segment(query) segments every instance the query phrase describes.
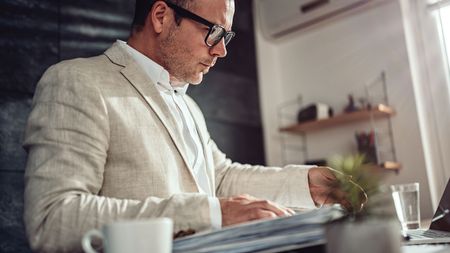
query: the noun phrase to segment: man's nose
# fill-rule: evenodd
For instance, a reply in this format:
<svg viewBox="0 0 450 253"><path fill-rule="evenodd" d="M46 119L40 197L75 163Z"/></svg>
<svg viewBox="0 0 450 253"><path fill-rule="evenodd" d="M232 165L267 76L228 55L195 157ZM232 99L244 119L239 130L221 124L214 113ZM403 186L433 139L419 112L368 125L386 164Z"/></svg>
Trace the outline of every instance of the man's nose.
<svg viewBox="0 0 450 253"><path fill-rule="evenodd" d="M210 48L210 54L214 56L215 57L222 58L226 56L227 55L227 51L224 38L222 38L219 42L219 43Z"/></svg>

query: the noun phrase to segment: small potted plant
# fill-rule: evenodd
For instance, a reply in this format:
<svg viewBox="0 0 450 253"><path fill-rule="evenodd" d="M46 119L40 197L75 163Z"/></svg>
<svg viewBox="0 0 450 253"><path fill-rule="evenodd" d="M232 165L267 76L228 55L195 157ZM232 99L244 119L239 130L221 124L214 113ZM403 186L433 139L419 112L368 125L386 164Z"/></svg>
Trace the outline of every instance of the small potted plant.
<svg viewBox="0 0 450 253"><path fill-rule="evenodd" d="M350 253L354 252L377 253L399 253L401 233L395 220L394 210L390 196L387 192L382 189L380 184L382 177L380 169L372 164L365 162L365 156L358 154L345 157L334 157L327 162L334 170L337 179L338 187L344 191L349 202L347 214L343 219L327 224L326 230L327 246L327 251L331 253Z"/></svg>

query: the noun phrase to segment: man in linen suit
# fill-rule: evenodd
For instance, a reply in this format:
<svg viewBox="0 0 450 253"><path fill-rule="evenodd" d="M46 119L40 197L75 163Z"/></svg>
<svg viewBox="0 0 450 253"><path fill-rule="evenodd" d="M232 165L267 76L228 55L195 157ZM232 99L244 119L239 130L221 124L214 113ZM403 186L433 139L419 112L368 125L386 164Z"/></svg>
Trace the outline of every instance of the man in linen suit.
<svg viewBox="0 0 450 253"><path fill-rule="evenodd" d="M218 58L226 57L226 45L234 35L231 31L234 8L234 0L174 0L170 1L137 0L132 34L127 42L117 41L102 55L90 58L64 61L49 68L38 83L25 135L24 146L29 153L25 178L25 226L32 250L47 252L80 252L80 239L86 231L119 219L145 219L155 217L171 217L174 222L174 231L211 229L256 219L290 215L292 210L283 206L312 207L323 202L341 201L328 196L334 179L328 168L300 166L290 166L282 168L244 165L232 162L219 150L209 134L201 110L185 93L189 84L199 84Z"/></svg>

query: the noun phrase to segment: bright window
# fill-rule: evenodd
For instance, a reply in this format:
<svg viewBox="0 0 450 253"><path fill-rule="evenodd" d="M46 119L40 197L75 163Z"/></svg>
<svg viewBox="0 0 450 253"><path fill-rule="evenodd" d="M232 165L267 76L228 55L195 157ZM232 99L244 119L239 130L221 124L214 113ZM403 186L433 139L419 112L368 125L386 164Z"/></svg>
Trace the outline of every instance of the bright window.
<svg viewBox="0 0 450 253"><path fill-rule="evenodd" d="M440 39L441 49L445 64L447 83L449 86L449 92L450 90L450 64L449 66L450 58L450 1L441 1L441 3L436 5L436 10L434 11L434 15L438 29Z"/></svg>
<svg viewBox="0 0 450 253"><path fill-rule="evenodd" d="M450 176L450 128L450 56L450 0L399 0L401 5L410 65L420 129L433 208L437 207L440 197Z"/></svg>

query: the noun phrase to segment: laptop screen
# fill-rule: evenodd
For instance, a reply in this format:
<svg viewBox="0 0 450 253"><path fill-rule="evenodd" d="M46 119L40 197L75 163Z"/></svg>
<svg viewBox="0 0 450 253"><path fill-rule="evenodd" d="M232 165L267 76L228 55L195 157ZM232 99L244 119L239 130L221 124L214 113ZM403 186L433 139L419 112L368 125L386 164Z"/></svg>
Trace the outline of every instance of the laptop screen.
<svg viewBox="0 0 450 253"><path fill-rule="evenodd" d="M450 179L447 184L441 199L438 207L433 217L433 221L430 226L430 229L444 231L450 232Z"/></svg>

